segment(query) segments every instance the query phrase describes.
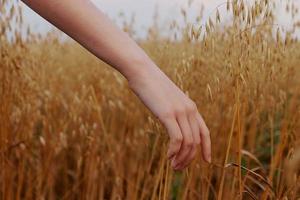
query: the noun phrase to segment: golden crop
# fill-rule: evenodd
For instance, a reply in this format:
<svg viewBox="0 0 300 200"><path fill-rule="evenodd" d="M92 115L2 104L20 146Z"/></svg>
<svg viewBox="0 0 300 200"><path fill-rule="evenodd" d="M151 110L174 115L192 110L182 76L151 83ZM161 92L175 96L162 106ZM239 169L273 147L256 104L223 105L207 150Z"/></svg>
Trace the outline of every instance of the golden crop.
<svg viewBox="0 0 300 200"><path fill-rule="evenodd" d="M251 5L241 0L229 1L223 5L232 15L231 22L224 27L220 25L222 18L217 8L206 24L188 24L183 29L175 22L169 27L174 33L168 38L160 38L158 30L154 27L150 30L148 39L140 42L143 47L155 61L197 104L211 132L213 157L212 164L208 165L201 160L200 154L188 169L181 173L172 171L166 157L167 134L156 118L145 108L129 89L125 80L120 74L108 67L72 41L61 42L53 33L44 38L36 36L27 31L28 37L22 39L21 31L26 30L19 7L10 1L0 0L0 180L0 200L83 199L89 200L100 199L126 199L130 200L155 199L216 199L220 200L243 199L268 199L299 200L300 193L300 44L293 35L299 22L289 31L274 22L273 1L266 0L256 1ZM291 1L287 1L287 11L295 15L298 11ZM184 19L188 14L188 10L182 10ZM9 33L14 33L12 38L8 37Z"/></svg>

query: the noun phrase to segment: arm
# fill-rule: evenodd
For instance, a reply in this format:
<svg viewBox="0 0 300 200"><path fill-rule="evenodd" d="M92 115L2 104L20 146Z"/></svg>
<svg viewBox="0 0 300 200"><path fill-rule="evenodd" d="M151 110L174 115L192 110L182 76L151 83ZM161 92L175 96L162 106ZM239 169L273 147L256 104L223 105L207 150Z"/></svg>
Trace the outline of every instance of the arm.
<svg viewBox="0 0 300 200"><path fill-rule="evenodd" d="M85 0L22 0L26 4L47 20L63 31L100 59L104 61L113 67L125 76L128 81L131 88L147 107L157 116L167 129L170 139L168 154L169 159L172 159L172 168L180 170L187 166L194 158L196 151L196 144L200 144L200 139L204 159L210 163L211 157L211 147L209 131L197 109L194 102L187 97L155 64L135 42L130 37L115 26L91 1Z"/></svg>

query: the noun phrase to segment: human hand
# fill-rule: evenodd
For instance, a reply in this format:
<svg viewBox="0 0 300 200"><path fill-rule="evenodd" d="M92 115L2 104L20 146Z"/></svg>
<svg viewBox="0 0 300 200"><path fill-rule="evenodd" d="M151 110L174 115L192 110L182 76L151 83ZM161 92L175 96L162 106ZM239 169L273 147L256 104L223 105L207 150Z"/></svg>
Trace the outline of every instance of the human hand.
<svg viewBox="0 0 300 200"><path fill-rule="evenodd" d="M170 143L168 152L168 156L172 161L173 168L179 170L187 166L193 159L196 153L196 145L201 143L202 150L204 159L210 163L211 157L211 145L209 132L194 102L190 99L156 66L146 54L130 37L111 22L111 20L90 1L73 0L71 5L69 0L54 1L22 0L30 7L50 22L63 31L100 59L113 67L125 76L128 80L131 88L140 98L147 107L157 116L167 129L170 139ZM73 16L80 16L75 18Z"/></svg>
<svg viewBox="0 0 300 200"><path fill-rule="evenodd" d="M129 79L129 85L134 92L162 123L166 128L170 138L170 140L167 157L172 160L171 164L174 170L181 170L188 166L195 157L197 149L197 145L201 144L203 159L208 162L211 162L211 143L209 131L203 119L197 109L196 104L179 89L165 74L156 67L152 67L147 73L139 74Z"/></svg>

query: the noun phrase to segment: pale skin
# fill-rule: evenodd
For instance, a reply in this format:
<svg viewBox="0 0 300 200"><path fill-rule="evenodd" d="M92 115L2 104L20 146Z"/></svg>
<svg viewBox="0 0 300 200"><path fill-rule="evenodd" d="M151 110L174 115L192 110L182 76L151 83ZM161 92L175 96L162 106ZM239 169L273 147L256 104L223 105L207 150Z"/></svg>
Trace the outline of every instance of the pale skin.
<svg viewBox="0 0 300 200"><path fill-rule="evenodd" d="M202 154L205 161L211 162L211 143L209 131L202 117L198 111L195 103L178 88L128 35L111 22L111 20L89 0L24 0L22 1L30 7L44 18L71 37L100 59L107 63L120 72L127 79L131 89L162 123L165 127L169 135L170 140L167 155L174 170L182 170L190 164L196 155L198 145L200 145L202 150Z"/></svg>

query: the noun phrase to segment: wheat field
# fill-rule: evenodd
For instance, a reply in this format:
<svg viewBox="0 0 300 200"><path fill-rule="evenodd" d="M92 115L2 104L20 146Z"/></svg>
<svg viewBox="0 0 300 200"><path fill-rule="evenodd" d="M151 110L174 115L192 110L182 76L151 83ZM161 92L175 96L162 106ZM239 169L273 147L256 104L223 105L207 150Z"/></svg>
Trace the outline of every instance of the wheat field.
<svg viewBox="0 0 300 200"><path fill-rule="evenodd" d="M227 1L223 5L231 16L230 22L222 26L222 17L217 7L205 24L198 24L201 14L194 23L186 23L185 27L179 27L175 22L171 24L169 37L160 37L159 32L154 26L149 31L148 38L138 42L156 63L196 102L211 132L212 144L212 164L207 164L201 158L200 153L187 170L174 173L166 156L168 141L166 130L130 90L125 79L117 72L93 56L73 41L69 40L61 41L58 33L50 33L44 38L27 31L22 19L22 11L18 4L5 0L0 1L0 200L65 200L80 199L84 200L105 199L151 200L162 199L201 199L206 200L263 199L300 200L300 43L293 34L300 25L295 19L294 27L289 30L283 28L276 24L273 10L276 3L268 0L258 0L251 4L241 0ZM286 2L286 11L295 17L298 11L291 0ZM187 19L188 10L182 10L182 18ZM130 27L123 27L130 35ZM23 37L25 31L28 37Z"/></svg>

